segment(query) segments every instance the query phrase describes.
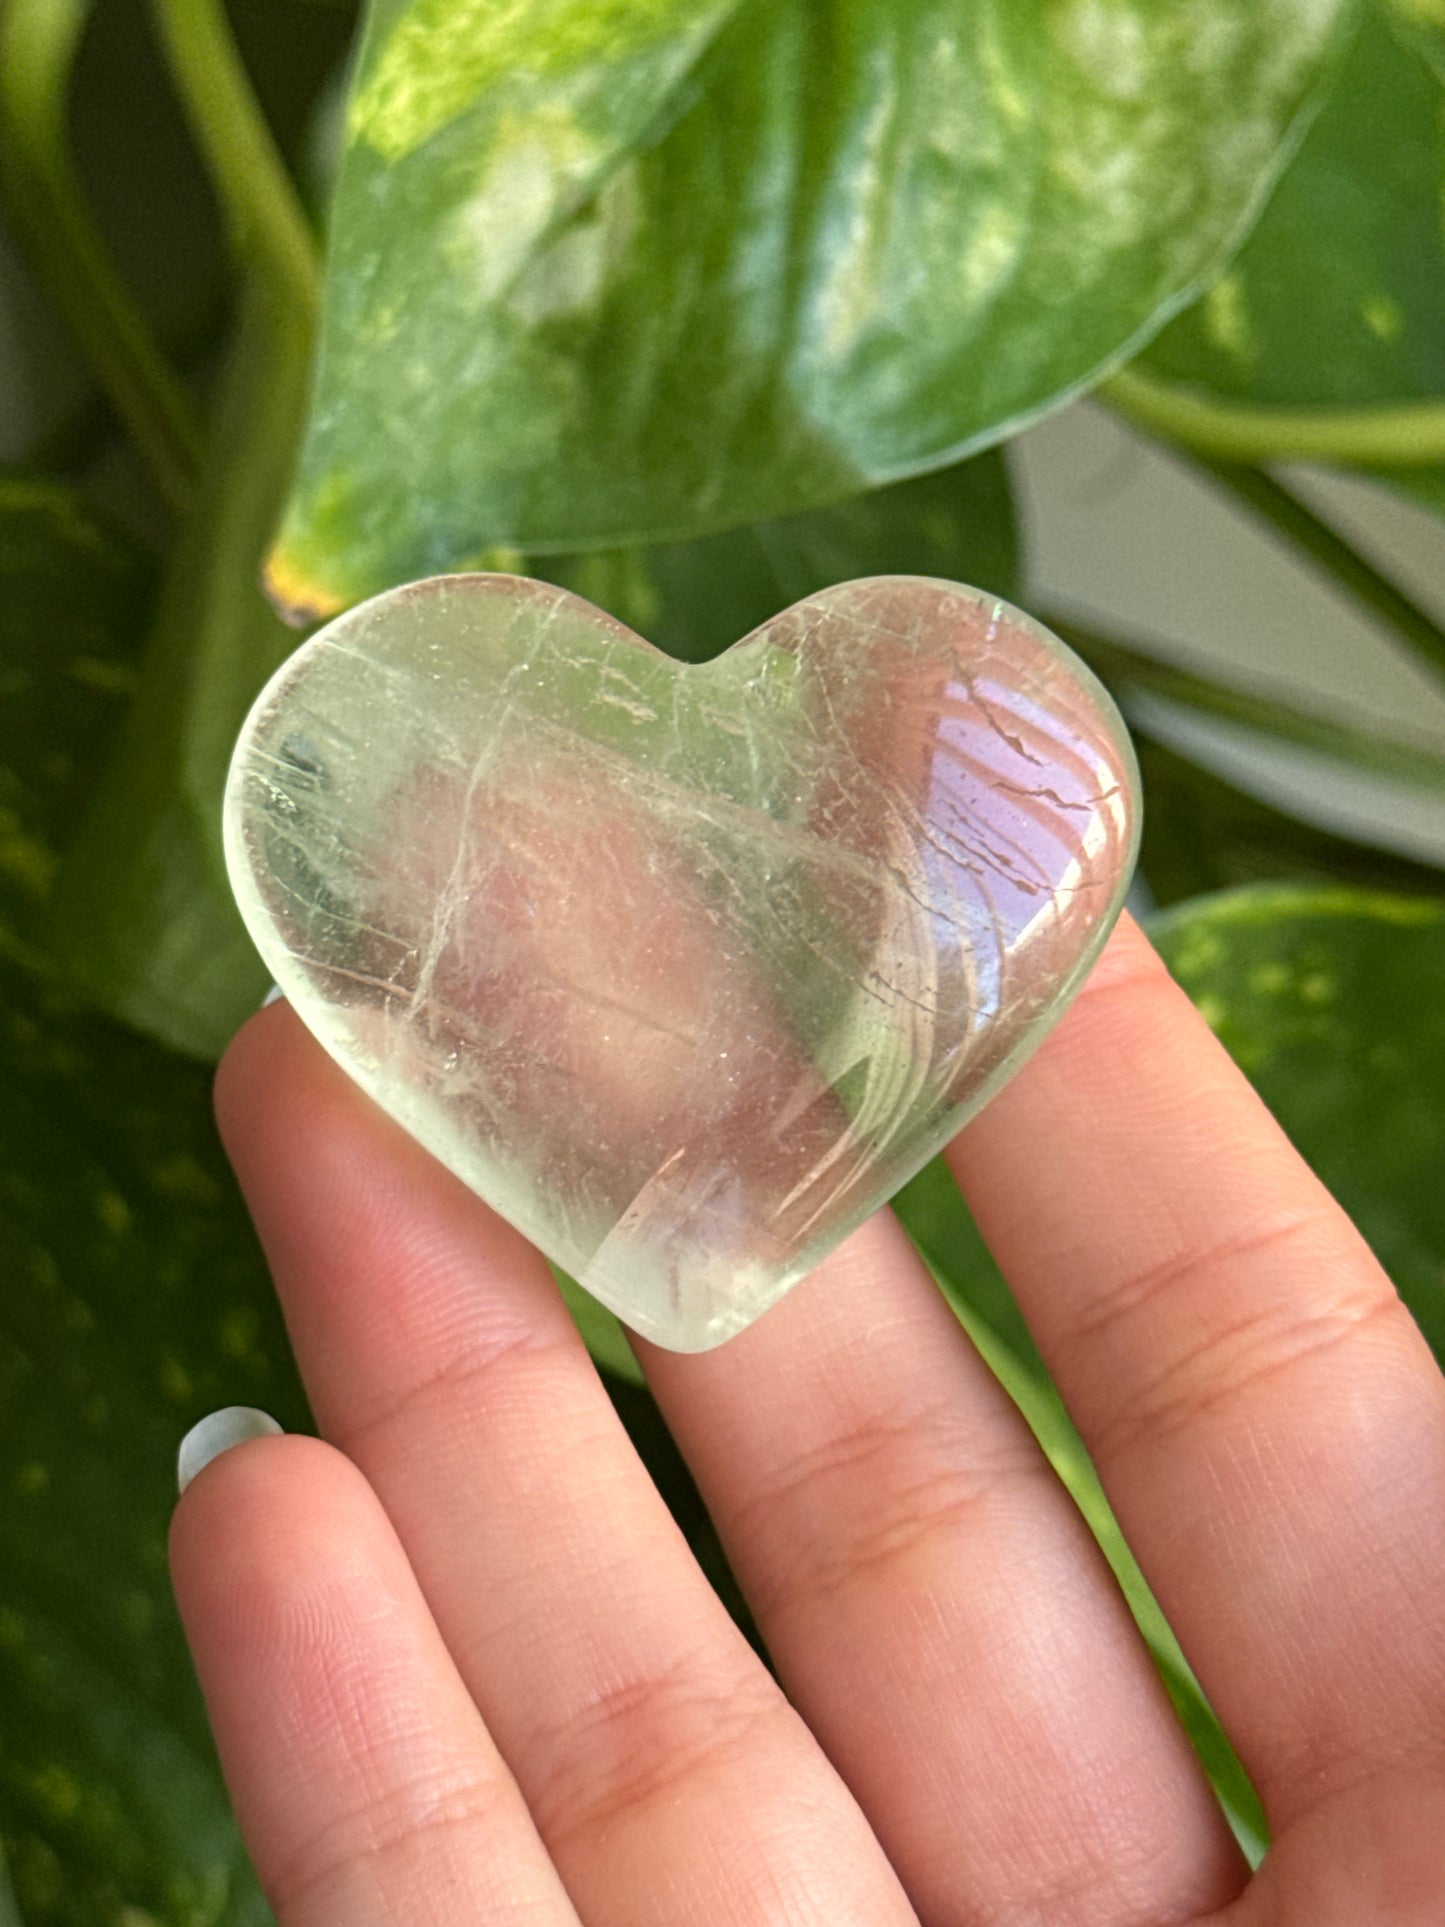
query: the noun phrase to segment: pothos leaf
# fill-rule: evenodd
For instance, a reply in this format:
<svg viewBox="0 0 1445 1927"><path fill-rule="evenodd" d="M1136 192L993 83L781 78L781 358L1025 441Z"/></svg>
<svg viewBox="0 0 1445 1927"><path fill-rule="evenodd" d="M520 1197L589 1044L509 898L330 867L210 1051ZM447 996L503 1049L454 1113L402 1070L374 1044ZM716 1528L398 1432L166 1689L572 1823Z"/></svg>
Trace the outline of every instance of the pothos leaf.
<svg viewBox="0 0 1445 1927"><path fill-rule="evenodd" d="M171 1596L164 1557L178 1440L188 1425L221 1403L260 1403L294 1428L307 1418L264 1267L211 1126L207 1074L144 1040L68 1008L42 983L0 965L0 1458L7 1495L0 1512L0 1829L27 1927L81 1927L142 1920L168 1927L250 1927L267 1919L229 1813Z"/></svg>
<svg viewBox="0 0 1445 1927"><path fill-rule="evenodd" d="M1171 968L1313 1168L1360 1227L1441 1359L1445 1362L1445 1129L1438 1095L1445 1086L1445 902L1359 890L1258 886L1181 906L1156 920L1150 931Z"/></svg>
<svg viewBox="0 0 1445 1927"><path fill-rule="evenodd" d="M546 0L373 0L360 50L334 207L319 370L298 478L269 574L281 602L320 614L403 579L465 564L498 543L535 554L688 536L819 505L958 459L1072 393L1118 360L1209 276L1249 223L1331 54L1346 0L1202 0L1188 7L1125 0Z"/></svg>
<svg viewBox="0 0 1445 1927"><path fill-rule="evenodd" d="M1331 92L1244 249L1201 300L1156 337L1139 361L1142 369L1205 398L1269 409L1349 410L1445 400L1445 232L1439 214L1445 183L1445 16L1434 0L1368 0L1359 34ZM1434 507L1445 505L1445 465L1412 464L1371 470Z"/></svg>
<svg viewBox="0 0 1445 1927"><path fill-rule="evenodd" d="M540 572L601 606L680 660L707 660L795 601L842 581L875 574L912 574L961 579L1005 597L1012 595L1018 568L1018 546L1007 470L1001 455L992 450L973 460L834 505L679 543L546 558Z"/></svg>
<svg viewBox="0 0 1445 1927"><path fill-rule="evenodd" d="M125 711L134 683L139 640L153 588L151 569L136 548L96 518L74 491L58 483L0 471L0 954L43 967L39 933L62 847L72 831L93 777L94 768Z"/></svg>

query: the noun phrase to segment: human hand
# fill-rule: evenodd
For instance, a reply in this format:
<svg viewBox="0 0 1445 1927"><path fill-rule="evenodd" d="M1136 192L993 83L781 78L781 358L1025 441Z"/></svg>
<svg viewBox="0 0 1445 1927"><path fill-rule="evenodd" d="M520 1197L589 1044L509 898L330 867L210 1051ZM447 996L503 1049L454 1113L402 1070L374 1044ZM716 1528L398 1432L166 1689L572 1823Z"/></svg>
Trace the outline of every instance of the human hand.
<svg viewBox="0 0 1445 1927"><path fill-rule="evenodd" d="M637 1347L656 1397L702 1489L777 1669L776 1685L712 1592L637 1459L539 1256L354 1089L282 1005L248 1024L222 1067L218 1114L272 1264L324 1443L296 1437L255 1440L210 1463L182 1497L171 1538L174 1579L242 1829L283 1927L493 1922L631 1927L803 1923L1159 1923L1217 1919L1238 1927L1411 1927L1445 1918L1445 1380L1366 1246L1296 1155L1127 919L1059 1029L948 1151L949 1163L1025 1312L1148 1578L1264 1799L1275 1845L1251 1883L1105 1564L1075 1509L887 1211L878 1214L759 1323L716 1352L685 1357Z"/></svg>

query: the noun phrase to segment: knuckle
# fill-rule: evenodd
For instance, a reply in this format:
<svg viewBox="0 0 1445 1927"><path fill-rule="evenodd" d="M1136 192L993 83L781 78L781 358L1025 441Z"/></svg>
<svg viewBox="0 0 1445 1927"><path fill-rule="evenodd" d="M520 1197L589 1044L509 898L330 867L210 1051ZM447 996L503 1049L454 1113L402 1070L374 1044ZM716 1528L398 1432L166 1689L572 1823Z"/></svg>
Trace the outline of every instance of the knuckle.
<svg viewBox="0 0 1445 1927"><path fill-rule="evenodd" d="M1354 1279L1313 1303L1295 1297L1251 1303L1234 1315L1218 1317L1167 1357L1142 1381L1135 1377L1111 1395L1109 1404L1087 1427L1092 1456L1103 1464L1127 1454L1147 1441L1152 1446L1207 1423L1210 1418L1241 1408L1266 1387L1278 1397L1284 1383L1295 1380L1342 1347L1356 1344L1370 1328L1400 1318L1400 1302L1383 1276ZM1301 1241L1303 1226L1250 1242L1251 1255ZM1154 1284L1157 1291L1181 1282L1182 1269Z"/></svg>
<svg viewBox="0 0 1445 1927"><path fill-rule="evenodd" d="M794 1602L811 1610L857 1585L878 1582L885 1573L927 1556L931 1547L965 1530L980 1508L1013 1483L1052 1480L1044 1459L1022 1425L981 1425L961 1411L941 1408L925 1416L868 1412L796 1460L752 1495L744 1513L733 1520L729 1538L750 1551L748 1596L761 1620L771 1619Z"/></svg>
<svg viewBox="0 0 1445 1927"><path fill-rule="evenodd" d="M498 1386L511 1377L525 1380L529 1389L539 1377L574 1368L578 1361L571 1328L560 1334L550 1327L543 1329L524 1316L501 1316L475 1321L464 1335L455 1338L430 1367L424 1366L396 1383L388 1383L385 1395L349 1418L337 1441L350 1457L359 1459L378 1436L411 1423L433 1405L459 1406L479 1396L493 1402Z"/></svg>
<svg viewBox="0 0 1445 1927"><path fill-rule="evenodd" d="M742 1673L734 1661L722 1668L706 1654L689 1651L665 1669L599 1689L565 1724L541 1736L530 1804L540 1830L549 1843L602 1832L621 1817L672 1800L691 1783L703 1784L740 1756L759 1756L772 1736L794 1717L766 1673Z"/></svg>
<svg viewBox="0 0 1445 1927"><path fill-rule="evenodd" d="M1171 996L1180 994L1158 953L1146 941L1140 940L1121 948L1109 945L1081 986L1075 1001L1076 1007L1096 1008L1119 997L1129 1003L1142 994L1161 992Z"/></svg>
<svg viewBox="0 0 1445 1927"><path fill-rule="evenodd" d="M377 1788L300 1842L289 1856L267 1871L264 1883L268 1898L280 1918L331 1913L329 1897L355 1888L359 1876L386 1891L406 1884L408 1863L423 1852L432 1868L444 1866L447 1854L470 1852L465 1836L504 1838L504 1830L516 1820L510 1786L498 1770L428 1785L413 1783Z"/></svg>
<svg viewBox="0 0 1445 1927"><path fill-rule="evenodd" d="M1250 1223L1197 1248L1171 1252L1154 1264L1125 1273L1094 1295L1086 1307L1074 1316L1067 1331L1056 1347L1063 1355L1066 1366L1098 1362L1090 1356L1126 1341L1131 1324L1154 1315L1161 1305L1177 1299L1202 1278L1260 1256L1278 1256L1295 1244L1314 1240L1320 1228L1316 1214L1293 1212Z"/></svg>

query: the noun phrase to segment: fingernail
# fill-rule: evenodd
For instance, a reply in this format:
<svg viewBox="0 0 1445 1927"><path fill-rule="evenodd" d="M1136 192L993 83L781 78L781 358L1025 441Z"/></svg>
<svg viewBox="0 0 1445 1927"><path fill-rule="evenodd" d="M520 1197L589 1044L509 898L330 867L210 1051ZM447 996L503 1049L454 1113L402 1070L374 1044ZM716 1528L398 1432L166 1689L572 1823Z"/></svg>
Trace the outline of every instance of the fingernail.
<svg viewBox="0 0 1445 1927"><path fill-rule="evenodd" d="M263 1009L284 998L284 993L279 985L273 983L264 998L260 1007Z"/></svg>
<svg viewBox="0 0 1445 1927"><path fill-rule="evenodd" d="M256 1408L233 1406L216 1411L201 1420L187 1432L180 1444L177 1469L179 1490L182 1494L201 1470L228 1449L254 1438L282 1435L283 1429L269 1414Z"/></svg>

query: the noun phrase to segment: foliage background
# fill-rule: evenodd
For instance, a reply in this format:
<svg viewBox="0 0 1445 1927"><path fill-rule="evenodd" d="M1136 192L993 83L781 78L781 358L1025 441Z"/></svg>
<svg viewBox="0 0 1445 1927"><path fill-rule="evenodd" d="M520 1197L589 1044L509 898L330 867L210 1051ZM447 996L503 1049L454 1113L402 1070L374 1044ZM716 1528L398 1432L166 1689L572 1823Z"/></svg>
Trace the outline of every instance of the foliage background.
<svg viewBox="0 0 1445 1927"><path fill-rule="evenodd" d="M1428 837L1408 853L1320 826L1334 792L1372 780L1437 811L1445 788L1441 732L1386 713L1382 671L1342 706L1310 639L1288 690L1261 667L1270 618L1227 596L1188 652L1106 627L1036 554L1017 510L1016 428L1087 390L1368 619L1434 702L1445 674L1445 634L1422 601L1317 512L1319 464L1445 513L1445 17L1435 0L1014 0L457 0L232 0L0 0L0 191L26 312L60 343L34 370L17 361L6 413L41 424L0 481L0 1923L233 1924L267 1919L230 1821L164 1577L174 1444L217 1403L260 1402L292 1428L308 1423L271 1293L209 1123L208 1062L264 989L219 872L219 776L245 705L295 638L256 586L265 551L279 600L315 612L409 574L481 560L565 580L683 656L705 655L821 582L885 569L951 574L1021 598L1072 639L1113 686L1137 730L1148 795L1143 883L1170 966L1382 1256L1440 1354L1444 1344L1445 881ZM1102 1539L1242 1838L1263 1848L1259 1808L1130 1558L1014 1305L946 1182L925 1171L899 1207L964 1322L1020 1402ZM719 1547L611 1320L574 1300L617 1402L719 1587L734 1597ZM1144 469L1133 571L1157 570L1167 478Z"/></svg>

